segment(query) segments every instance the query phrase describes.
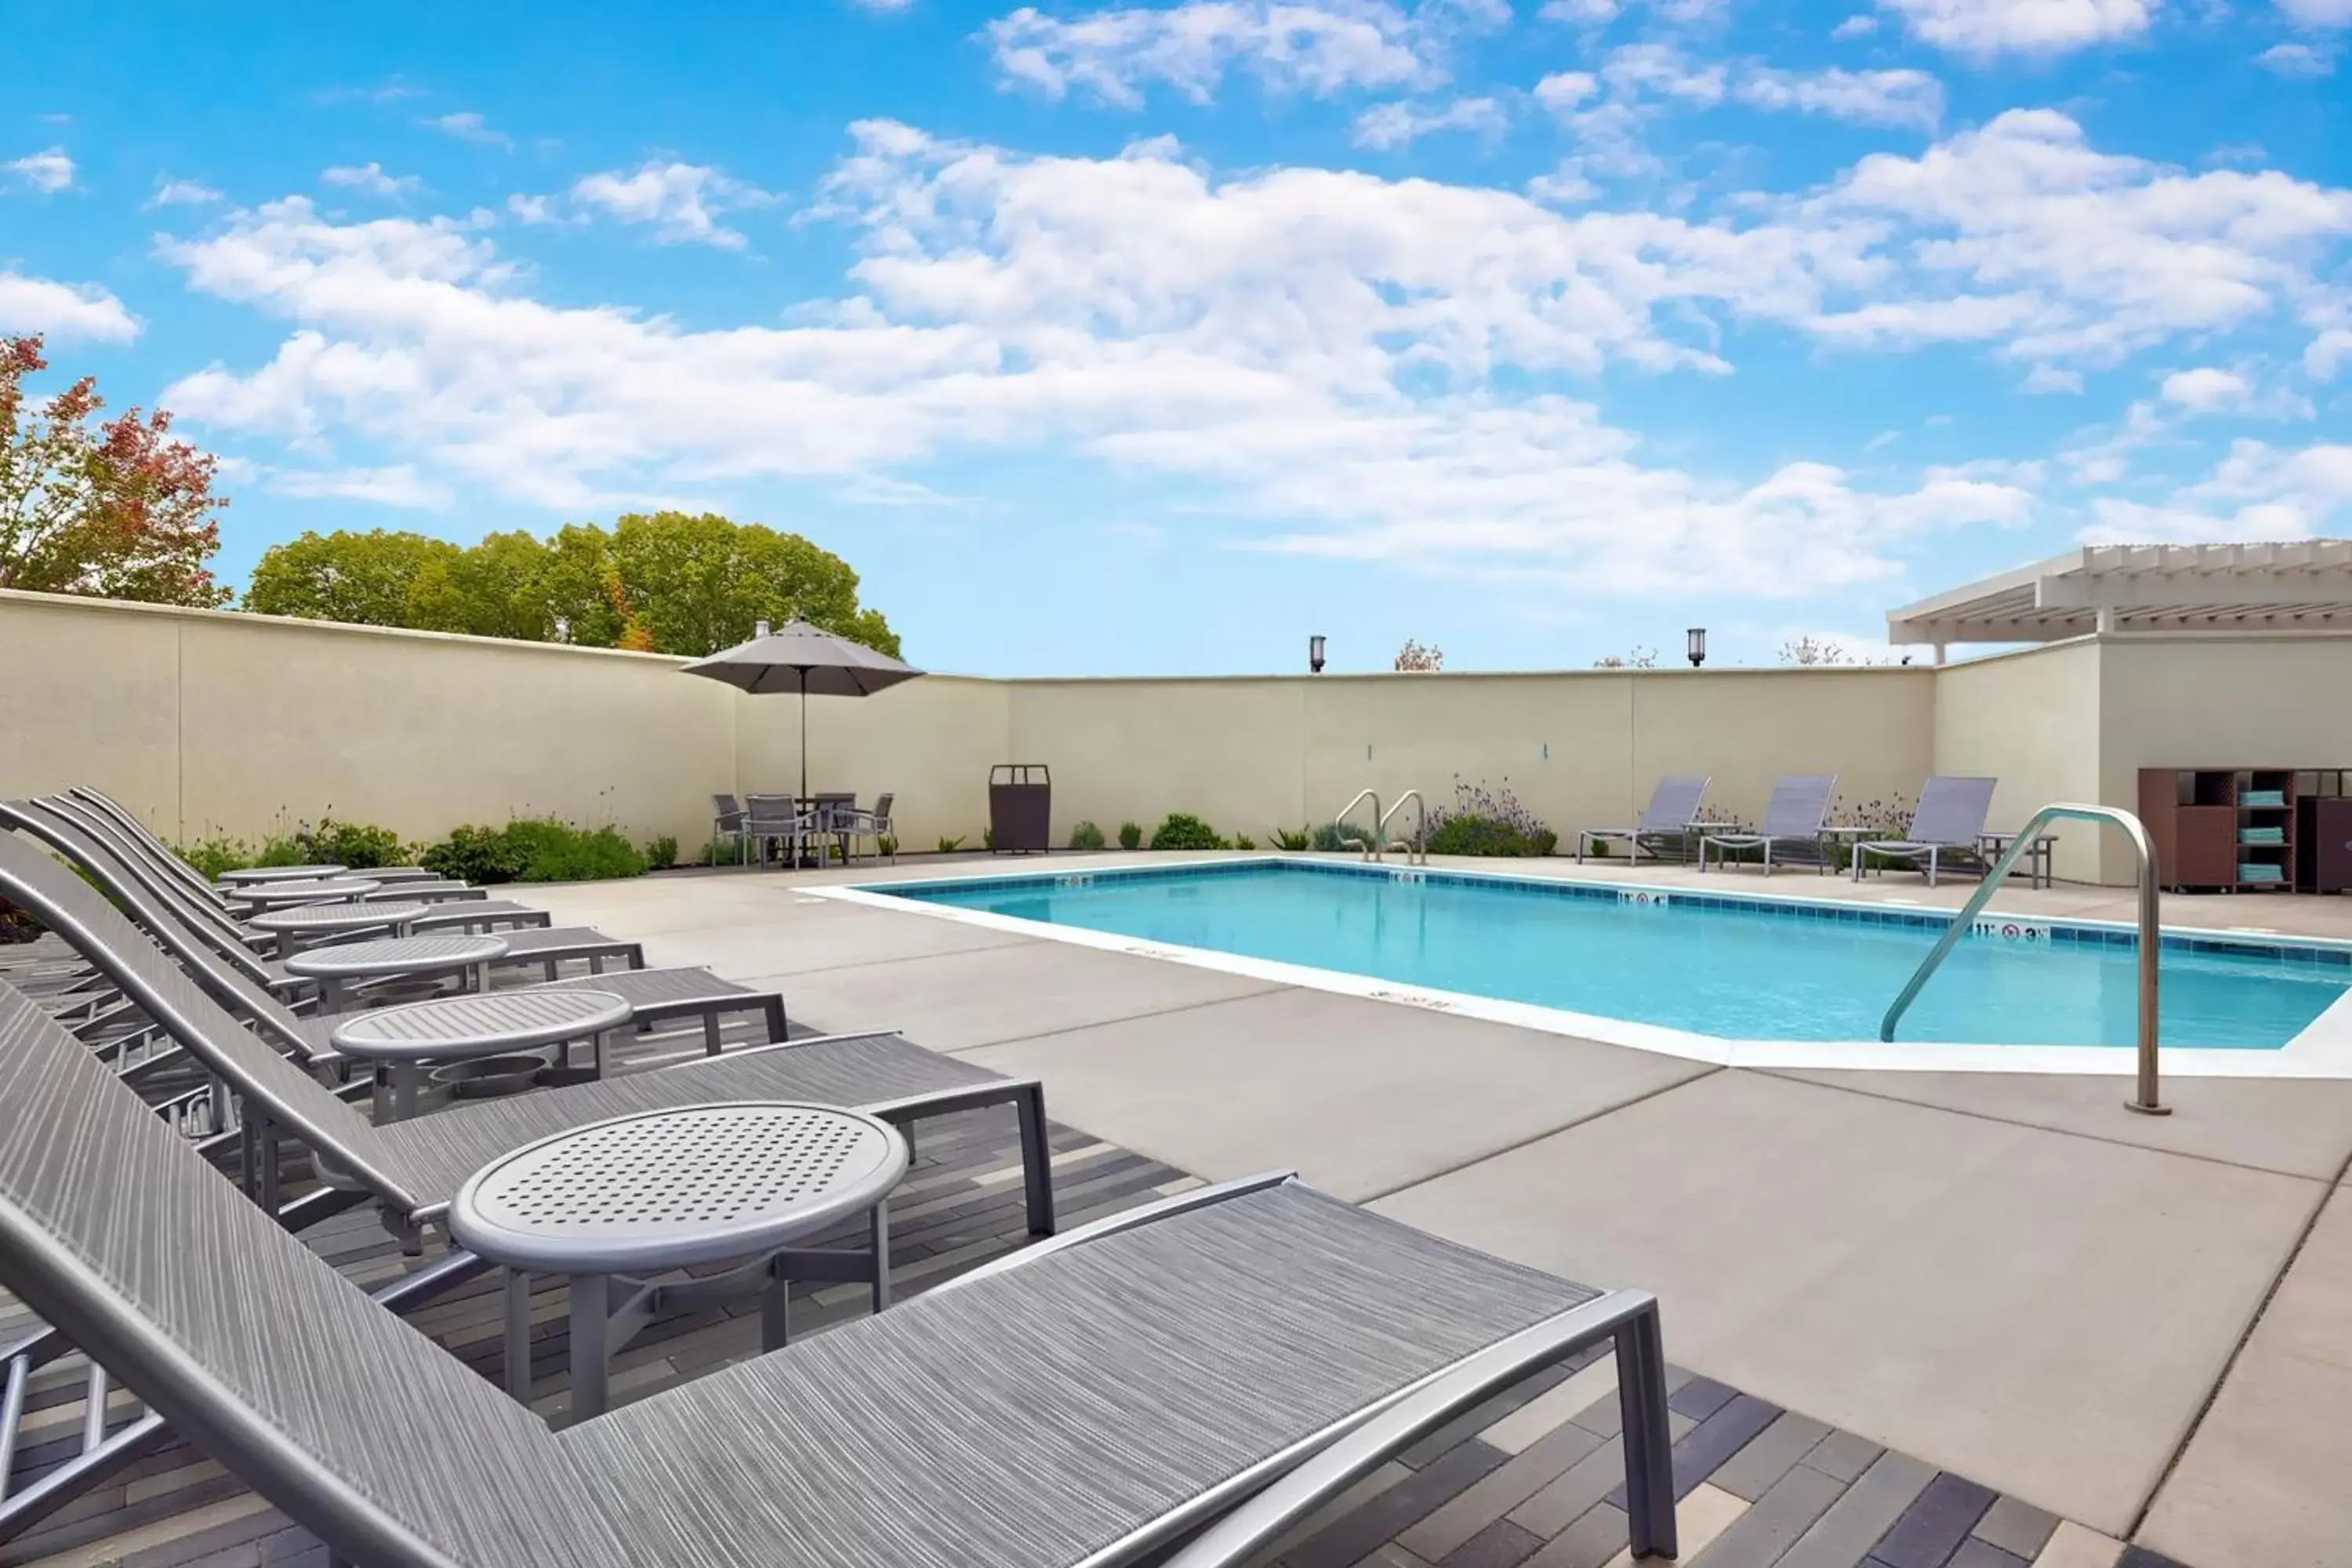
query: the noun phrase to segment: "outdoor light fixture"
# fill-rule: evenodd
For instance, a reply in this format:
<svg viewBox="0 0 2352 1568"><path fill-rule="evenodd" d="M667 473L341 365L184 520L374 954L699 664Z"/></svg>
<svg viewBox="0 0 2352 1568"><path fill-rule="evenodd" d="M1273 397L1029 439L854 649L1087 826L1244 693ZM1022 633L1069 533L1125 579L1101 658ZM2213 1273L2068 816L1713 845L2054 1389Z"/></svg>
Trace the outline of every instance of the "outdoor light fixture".
<svg viewBox="0 0 2352 1568"><path fill-rule="evenodd" d="M1706 632L1705 627L1692 627L1686 631L1686 652L1691 666L1696 669L1703 666L1706 656Z"/></svg>
<svg viewBox="0 0 2352 1568"><path fill-rule="evenodd" d="M1310 672L1318 675L1324 670L1326 660L1326 637L1321 634L1314 634L1309 638L1309 656Z"/></svg>
<svg viewBox="0 0 2352 1568"><path fill-rule="evenodd" d="M771 635L772 627L770 621L764 618L755 621L754 639L766 637Z"/></svg>

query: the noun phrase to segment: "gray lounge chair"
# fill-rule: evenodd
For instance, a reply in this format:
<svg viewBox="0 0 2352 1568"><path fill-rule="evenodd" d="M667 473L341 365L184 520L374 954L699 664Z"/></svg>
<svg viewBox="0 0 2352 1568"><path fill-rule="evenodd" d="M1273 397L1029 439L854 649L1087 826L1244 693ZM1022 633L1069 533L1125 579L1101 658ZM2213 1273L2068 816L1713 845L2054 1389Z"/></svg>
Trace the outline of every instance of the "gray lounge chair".
<svg viewBox="0 0 2352 1568"><path fill-rule="evenodd" d="M1580 830L1575 856L1581 864L1589 845L1621 839L1629 845L1630 858L1638 863L1645 842L1669 837L1686 840L1692 825L1696 823L1709 781L1705 775L1667 775L1659 781L1635 827Z"/></svg>
<svg viewBox="0 0 2352 1568"><path fill-rule="evenodd" d="M1923 861L1927 886L1936 887L1940 864L1955 857L1981 861L1979 844L1998 780L1990 777L1938 776L1929 778L1922 790L1906 837L1895 840L1873 840L1857 843L1853 851L1852 879L1860 881L1870 857L1905 859L1918 868Z"/></svg>
<svg viewBox="0 0 2352 1568"><path fill-rule="evenodd" d="M1825 873L1829 858L1823 853L1827 817L1837 775L1788 775L1777 780L1761 823L1756 832L1707 833L1700 838L1698 871L1706 871L1709 847L1721 850L1761 848L1763 873L1769 877L1773 870L1775 845L1811 844L1820 870Z"/></svg>
<svg viewBox="0 0 2352 1568"><path fill-rule="evenodd" d="M1613 1339L1619 1358L1629 1536L1636 1554L1675 1552L1674 1489L1657 1304L1646 1291L1594 1292L1424 1235L1276 1177L1190 1192L1037 1246L899 1305L559 1431L368 1298L230 1188L21 997L0 991L0 1281L187 1438L324 1542L336 1561L381 1568L1045 1568L1158 1562L1202 1568L1239 1563L1413 1441L1526 1375Z"/></svg>
<svg viewBox="0 0 2352 1568"><path fill-rule="evenodd" d="M0 802L0 824L36 837L84 868L225 1005L240 1011L298 1054L329 1055L328 1037L341 1019L330 1016L297 1016L285 999L304 996L313 983L288 973L280 961L262 959L201 923L199 916L137 878L121 858L53 806ZM755 1015L769 1039L782 1039L788 1030L784 1005L779 993L754 991L698 968L645 969L640 945L614 939L587 927L502 932L510 948L503 964L543 965L546 984L604 989L630 1002L635 1022L642 1030L688 1018L699 1019L708 1053L720 1049L723 1018L738 1015ZM570 980L556 979L558 963L584 958L591 973ZM605 969L609 958L628 967Z"/></svg>
<svg viewBox="0 0 2352 1568"><path fill-rule="evenodd" d="M455 1107L415 1120L378 1128L314 1076L334 1060L312 1027L332 1020L294 1018L264 995L247 1004L257 1029L250 1032L209 992L86 882L18 837L0 834L0 895L31 911L96 967L234 1097L235 1125L250 1154L243 1164L268 1205L276 1209L274 1141L285 1136L312 1150L331 1186L288 1207L315 1217L373 1198L394 1230L406 1236L440 1218L465 1177L499 1154L555 1131L634 1111L730 1100L784 1099L856 1106L901 1123L982 1106L1013 1104L1020 1115L1032 1229L1051 1231L1052 1205L1041 1086L927 1051L887 1032L752 1045L656 1069ZM602 989L616 977L609 975L566 982ZM215 1139L230 1129L206 1125Z"/></svg>

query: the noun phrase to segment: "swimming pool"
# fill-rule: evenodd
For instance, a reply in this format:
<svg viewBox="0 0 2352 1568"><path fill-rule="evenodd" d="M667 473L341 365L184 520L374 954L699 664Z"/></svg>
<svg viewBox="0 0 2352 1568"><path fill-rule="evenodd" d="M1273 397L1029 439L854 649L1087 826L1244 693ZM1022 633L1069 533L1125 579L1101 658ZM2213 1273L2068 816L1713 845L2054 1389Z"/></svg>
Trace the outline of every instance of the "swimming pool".
<svg viewBox="0 0 2352 1568"><path fill-rule="evenodd" d="M896 884L865 891L941 906L1732 1039L1769 1041L1874 1041L1883 1011L1943 930L1943 915L1858 905L1621 889L1585 883L1329 863L1262 861ZM1960 943L1906 1016L1897 1042L2128 1047L2136 1038L2137 958L2131 933L2089 924L1998 921ZM2167 936L2162 954L2161 1030L2167 1047L2277 1051L2310 1026L2352 986L2352 951L2330 945Z"/></svg>

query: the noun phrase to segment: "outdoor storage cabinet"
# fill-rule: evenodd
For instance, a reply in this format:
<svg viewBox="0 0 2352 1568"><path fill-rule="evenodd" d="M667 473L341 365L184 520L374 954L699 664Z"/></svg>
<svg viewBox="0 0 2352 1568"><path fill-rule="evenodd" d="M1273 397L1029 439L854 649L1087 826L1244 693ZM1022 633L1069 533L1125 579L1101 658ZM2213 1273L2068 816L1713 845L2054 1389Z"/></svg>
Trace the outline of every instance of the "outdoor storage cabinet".
<svg viewBox="0 0 2352 1568"><path fill-rule="evenodd" d="M1050 771L1045 763L1005 763L992 765L990 776L990 847L992 852L1042 852L1049 849L1051 795Z"/></svg>

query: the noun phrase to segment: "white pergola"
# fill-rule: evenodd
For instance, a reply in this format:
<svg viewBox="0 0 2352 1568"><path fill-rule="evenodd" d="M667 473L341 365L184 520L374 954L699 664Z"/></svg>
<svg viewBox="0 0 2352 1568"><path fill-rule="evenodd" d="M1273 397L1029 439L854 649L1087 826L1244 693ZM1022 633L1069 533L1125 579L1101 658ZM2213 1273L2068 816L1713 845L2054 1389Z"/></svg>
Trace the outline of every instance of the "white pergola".
<svg viewBox="0 0 2352 1568"><path fill-rule="evenodd" d="M1897 645L1933 644L1939 664L1949 643L2030 643L2118 631L2243 632L2352 629L2352 540L2315 540L2285 543L2091 546L1942 593L1887 614L1888 639Z"/></svg>

